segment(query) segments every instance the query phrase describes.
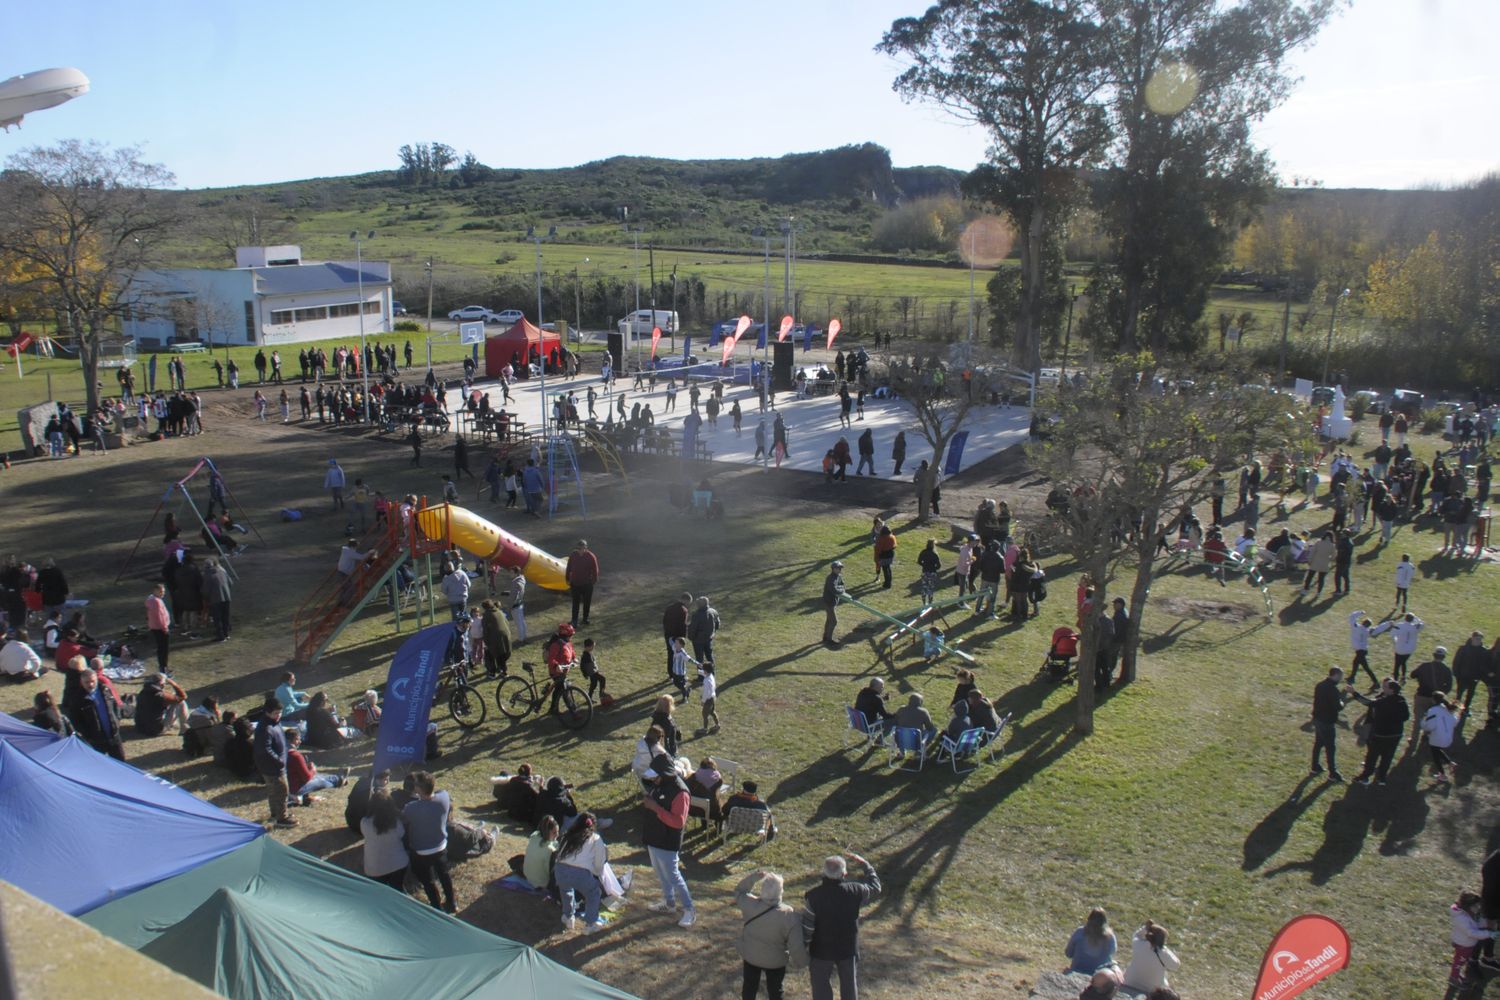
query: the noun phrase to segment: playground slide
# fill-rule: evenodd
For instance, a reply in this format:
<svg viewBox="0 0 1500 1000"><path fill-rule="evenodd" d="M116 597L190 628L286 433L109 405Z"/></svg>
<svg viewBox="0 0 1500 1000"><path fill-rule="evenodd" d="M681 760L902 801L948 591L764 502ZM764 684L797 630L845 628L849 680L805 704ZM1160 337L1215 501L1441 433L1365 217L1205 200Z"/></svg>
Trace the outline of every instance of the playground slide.
<svg viewBox="0 0 1500 1000"><path fill-rule="evenodd" d="M565 579L565 562L532 546L469 510L449 504L423 510L417 516L418 529L429 538L441 539L444 532L444 506L446 508L452 543L479 557L513 570L520 570L529 582L548 590L563 591L569 589Z"/></svg>

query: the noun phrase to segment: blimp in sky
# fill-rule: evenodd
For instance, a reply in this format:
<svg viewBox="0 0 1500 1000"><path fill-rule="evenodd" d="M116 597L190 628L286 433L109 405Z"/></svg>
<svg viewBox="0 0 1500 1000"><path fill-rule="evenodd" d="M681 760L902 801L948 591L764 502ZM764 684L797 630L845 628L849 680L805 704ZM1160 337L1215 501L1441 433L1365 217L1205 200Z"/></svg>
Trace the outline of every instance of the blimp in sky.
<svg viewBox="0 0 1500 1000"><path fill-rule="evenodd" d="M77 68L52 68L19 75L0 83L0 128L7 130L13 125L19 125L26 114L55 107L88 92L90 88L89 79Z"/></svg>

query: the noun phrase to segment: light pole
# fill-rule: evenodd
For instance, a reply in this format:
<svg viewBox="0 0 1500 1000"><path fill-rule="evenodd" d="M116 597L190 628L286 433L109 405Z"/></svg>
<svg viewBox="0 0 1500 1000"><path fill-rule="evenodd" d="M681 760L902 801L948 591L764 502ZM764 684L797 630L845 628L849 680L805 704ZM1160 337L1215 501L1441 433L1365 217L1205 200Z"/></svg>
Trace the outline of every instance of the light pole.
<svg viewBox="0 0 1500 1000"><path fill-rule="evenodd" d="M542 329L542 307L543 297L541 263L541 236L535 238L536 248L535 276L537 292L537 322L539 345L539 392L541 400L541 422L544 442L550 437L550 430L545 383L546 364L548 359L545 347L545 333Z"/></svg>
<svg viewBox="0 0 1500 1000"><path fill-rule="evenodd" d="M791 297L791 262L792 244L795 216L789 216L782 224L781 228L784 235L785 249L784 276L784 297L785 311L790 314L794 312Z"/></svg>
<svg viewBox="0 0 1500 1000"><path fill-rule="evenodd" d="M425 268L427 280L427 330L430 335L431 330L432 314L433 292L433 259L429 257L425 264Z"/></svg>
<svg viewBox="0 0 1500 1000"><path fill-rule="evenodd" d="M975 273L975 227L971 224L969 228L969 282L968 327L967 336L969 347L970 364L972 365L972 353L974 336L975 316L974 301Z"/></svg>
<svg viewBox="0 0 1500 1000"><path fill-rule="evenodd" d="M1330 363L1332 342L1339 303L1350 295L1350 289L1346 288L1334 297L1331 310L1322 378L1322 385L1328 385L1328 372Z"/></svg>
<svg viewBox="0 0 1500 1000"><path fill-rule="evenodd" d="M361 348L359 360L363 384L363 418L366 425L370 424L370 399L364 316L365 302L362 279L362 240L357 230L351 232L350 237L356 244L356 273L357 277L359 332ZM370 230L364 239L373 239L376 234L374 230Z"/></svg>
<svg viewBox="0 0 1500 1000"><path fill-rule="evenodd" d="M636 325L638 318L640 302L639 289L639 242L640 228L632 230L634 240L633 261L634 277L634 312L626 328L636 343L637 369L641 368L640 347L640 341Z"/></svg>
<svg viewBox="0 0 1500 1000"><path fill-rule="evenodd" d="M581 344L582 333L581 314L581 285L579 273L579 267L575 266L574 272L575 284L575 326L577 330L575 337ZM584 257L581 263L586 264L590 262L590 258Z"/></svg>

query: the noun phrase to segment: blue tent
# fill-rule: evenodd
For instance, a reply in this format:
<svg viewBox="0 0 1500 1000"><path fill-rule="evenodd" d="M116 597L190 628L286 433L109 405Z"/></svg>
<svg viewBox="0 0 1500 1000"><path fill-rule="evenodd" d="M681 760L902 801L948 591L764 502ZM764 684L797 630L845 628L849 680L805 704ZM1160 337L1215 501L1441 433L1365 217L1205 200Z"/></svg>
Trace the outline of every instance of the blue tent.
<svg viewBox="0 0 1500 1000"><path fill-rule="evenodd" d="M30 732L17 732L11 718L0 732L0 845L0 877L73 916L215 859L264 835L264 827L238 818L169 783L99 753L75 737L37 744Z"/></svg>
<svg viewBox="0 0 1500 1000"><path fill-rule="evenodd" d="M25 753L29 754L61 740L56 734L9 715L0 714L0 739L10 743Z"/></svg>

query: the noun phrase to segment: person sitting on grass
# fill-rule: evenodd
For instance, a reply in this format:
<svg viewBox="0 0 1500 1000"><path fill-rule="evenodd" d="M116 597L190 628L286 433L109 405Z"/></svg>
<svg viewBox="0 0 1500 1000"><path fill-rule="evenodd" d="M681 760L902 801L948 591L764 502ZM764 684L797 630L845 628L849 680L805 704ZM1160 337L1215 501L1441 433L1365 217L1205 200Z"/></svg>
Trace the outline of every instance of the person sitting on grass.
<svg viewBox="0 0 1500 1000"><path fill-rule="evenodd" d="M348 722L351 727L371 737L377 735L381 714L378 694L374 689L365 690L363 697L353 705Z"/></svg>
<svg viewBox="0 0 1500 1000"><path fill-rule="evenodd" d="M347 778L347 768L336 774L320 774L316 766L301 752L302 736L300 730L295 727L287 727L285 733L287 744L287 765L288 787L292 790L291 803L306 806L322 799L314 793L330 788L342 787Z"/></svg>
<svg viewBox="0 0 1500 1000"><path fill-rule="evenodd" d="M521 763L516 774L502 780L496 779L493 792L499 806L512 819L529 827L535 826L539 818L538 804L540 792L540 782L529 763Z"/></svg>
<svg viewBox="0 0 1500 1000"><path fill-rule="evenodd" d="M536 828L530 835L523 856L511 859L511 868L534 887L546 892L547 898L555 900L557 896L557 889L553 874L553 865L561 834L559 824L551 815L542 815Z"/></svg>
<svg viewBox="0 0 1500 1000"><path fill-rule="evenodd" d="M231 736L224 744L222 754L215 756L215 763L225 768L242 780L258 780L258 772L254 761L253 746L253 725L247 717L238 717L231 722Z"/></svg>
<svg viewBox="0 0 1500 1000"><path fill-rule="evenodd" d="M50 691L44 690L35 694L33 702L33 725L63 737L72 736L74 731L70 720L60 712Z"/></svg>
<svg viewBox="0 0 1500 1000"><path fill-rule="evenodd" d="M1065 948L1065 954L1071 961L1068 971L1092 975L1100 971L1108 971L1112 973L1117 945L1116 935L1109 926L1106 911L1097 907L1090 911L1085 924L1077 928L1070 937Z"/></svg>
<svg viewBox="0 0 1500 1000"><path fill-rule="evenodd" d="M1118 995L1119 979L1113 971L1107 970L1100 970L1092 975L1090 982L1079 995L1079 1000L1112 1000Z"/></svg>
<svg viewBox="0 0 1500 1000"><path fill-rule="evenodd" d="M282 674L282 682L275 690L275 698L281 704L284 722L298 721L303 717L310 703L308 696L295 688L296 675L289 671Z"/></svg>
<svg viewBox="0 0 1500 1000"><path fill-rule="evenodd" d="M307 729L307 742L309 746L320 749L337 749L360 734L357 729L344 725L335 710L332 702L325 692L320 691L313 696L306 711Z"/></svg>
<svg viewBox="0 0 1500 1000"><path fill-rule="evenodd" d="M405 844L406 831L401 819L401 814L389 795L383 789L368 796L367 814L359 821L359 832L363 838L363 869L367 877L403 893L410 860Z"/></svg>

